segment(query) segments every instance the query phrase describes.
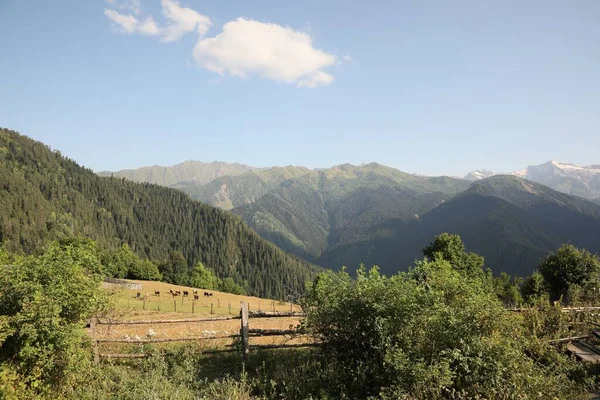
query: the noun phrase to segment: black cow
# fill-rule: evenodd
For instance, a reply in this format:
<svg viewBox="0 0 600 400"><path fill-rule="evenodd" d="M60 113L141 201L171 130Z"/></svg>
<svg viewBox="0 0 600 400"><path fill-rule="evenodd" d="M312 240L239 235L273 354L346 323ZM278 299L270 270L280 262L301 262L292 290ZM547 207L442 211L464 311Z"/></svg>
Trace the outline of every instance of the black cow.
<svg viewBox="0 0 600 400"><path fill-rule="evenodd" d="M183 290L183 295L184 297L188 297L189 295L189 293L186 289L184 292Z"/></svg>
<svg viewBox="0 0 600 400"><path fill-rule="evenodd" d="M139 298L141 297L141 293L139 292L137 292L136 298L140 299Z"/></svg>
<svg viewBox="0 0 600 400"><path fill-rule="evenodd" d="M194 294L194 300L199 300L199 296L196 294Z"/></svg>

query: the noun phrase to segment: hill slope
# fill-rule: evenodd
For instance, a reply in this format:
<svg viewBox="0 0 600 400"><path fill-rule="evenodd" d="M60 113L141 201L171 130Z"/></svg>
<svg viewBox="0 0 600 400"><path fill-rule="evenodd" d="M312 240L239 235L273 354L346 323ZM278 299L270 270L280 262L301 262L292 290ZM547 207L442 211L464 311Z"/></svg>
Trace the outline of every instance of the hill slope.
<svg viewBox="0 0 600 400"><path fill-rule="evenodd" d="M221 277L230 277L247 288L251 294L266 297L282 298L290 291L302 290L305 281L315 274L316 268L287 254L261 238L244 224L238 217L192 200L180 191L149 184L139 184L120 178L100 177L42 144L10 130L0 129L0 240L10 250L32 253L38 251L53 238L66 234L81 234L96 240L102 247L113 248L126 241L140 255L159 261L167 258L170 251L181 250L191 266L200 259Z"/></svg>
<svg viewBox="0 0 600 400"><path fill-rule="evenodd" d="M227 210L243 205L252 203L262 197L270 190L275 188L286 180L296 178L311 172L311 170L303 167L287 166L289 167L276 167L260 170L255 170L236 176L228 175L217 178L210 182L205 184L201 184L196 181L190 181L180 182L170 186L181 190L188 194L193 198L214 206Z"/></svg>
<svg viewBox="0 0 600 400"><path fill-rule="evenodd" d="M295 179L287 180L255 202L233 210L261 235L285 249L324 266L338 268L342 265L358 265L372 246L372 242L378 238L388 236L391 232L381 224L391 219L412 220L469 186L468 182L451 178L427 178L404 173L394 169L373 163L364 166L343 165L320 171L314 171Z"/></svg>
<svg viewBox="0 0 600 400"><path fill-rule="evenodd" d="M380 248L391 250L379 252L375 261L390 271L389 261L399 260L391 269L405 268L416 258L422 257L419 251L437 234L447 232L460 234L469 250L485 256L487 265L497 273L503 271L518 275L527 275L538 265L540 260L563 243L569 243L586 248L593 252L600 252L600 206L581 198L565 194L536 183L511 176L496 176L475 183L472 187L422 216L420 221L408 223L398 222L391 223L390 227L394 232L393 237L386 242L374 244Z"/></svg>
<svg viewBox="0 0 600 400"><path fill-rule="evenodd" d="M151 166L134 169L130 169L113 172L105 171L99 172L98 175L103 176L113 176L126 178L135 182L141 182L157 184L163 186L169 186L177 183L189 181L199 184L206 184L222 176L236 176L254 170L255 168L243 164L219 162L206 163L198 161L189 160L173 166L168 167L160 166Z"/></svg>

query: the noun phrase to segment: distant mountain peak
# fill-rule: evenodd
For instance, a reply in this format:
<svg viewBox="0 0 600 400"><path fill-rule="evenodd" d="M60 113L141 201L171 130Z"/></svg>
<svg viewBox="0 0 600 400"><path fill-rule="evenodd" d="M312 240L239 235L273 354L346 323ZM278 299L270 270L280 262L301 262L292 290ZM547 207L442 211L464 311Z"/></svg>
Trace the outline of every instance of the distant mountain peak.
<svg viewBox="0 0 600 400"><path fill-rule="evenodd" d="M471 181L475 181L487 178L492 176L495 174L491 171L489 171L484 169L480 169L471 172L464 177L463 179Z"/></svg>

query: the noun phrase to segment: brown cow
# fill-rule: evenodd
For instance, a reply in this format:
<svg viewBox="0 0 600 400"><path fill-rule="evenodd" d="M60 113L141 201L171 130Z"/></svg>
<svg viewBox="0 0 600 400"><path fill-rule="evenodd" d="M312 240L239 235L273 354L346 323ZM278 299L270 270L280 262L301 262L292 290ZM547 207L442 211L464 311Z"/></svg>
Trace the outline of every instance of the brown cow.
<svg viewBox="0 0 600 400"><path fill-rule="evenodd" d="M194 300L199 300L199 295L195 294L194 295Z"/></svg>
<svg viewBox="0 0 600 400"><path fill-rule="evenodd" d="M159 290L155 290L155 296L160 296L160 291Z"/></svg>

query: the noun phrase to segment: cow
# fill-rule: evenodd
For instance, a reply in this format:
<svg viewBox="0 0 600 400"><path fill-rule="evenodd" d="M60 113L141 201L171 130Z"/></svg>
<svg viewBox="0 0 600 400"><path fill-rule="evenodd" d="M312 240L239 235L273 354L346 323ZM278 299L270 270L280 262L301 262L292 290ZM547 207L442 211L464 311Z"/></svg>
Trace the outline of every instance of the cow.
<svg viewBox="0 0 600 400"><path fill-rule="evenodd" d="M194 289L193 292L194 295L197 295L198 294L198 290L196 289Z"/></svg>
<svg viewBox="0 0 600 400"><path fill-rule="evenodd" d="M188 297L189 295L189 293L186 289L184 292L183 290L183 295L184 297Z"/></svg>
<svg viewBox="0 0 600 400"><path fill-rule="evenodd" d="M141 297L141 293L139 292L137 292L136 298L140 299L139 298Z"/></svg>
<svg viewBox="0 0 600 400"><path fill-rule="evenodd" d="M176 290L178 291L175 291L177 295L181 295L181 291L180 290Z"/></svg>
<svg viewBox="0 0 600 400"><path fill-rule="evenodd" d="M169 292L172 296L174 292L172 289L171 290L170 288Z"/></svg>
<svg viewBox="0 0 600 400"><path fill-rule="evenodd" d="M198 294L194 294L194 300L199 300L199 295Z"/></svg>
<svg viewBox="0 0 600 400"><path fill-rule="evenodd" d="M155 290L155 296L160 296L160 291L159 290Z"/></svg>
<svg viewBox="0 0 600 400"><path fill-rule="evenodd" d="M207 297L209 297L213 295L212 293L208 292L204 292L204 296Z"/></svg>

